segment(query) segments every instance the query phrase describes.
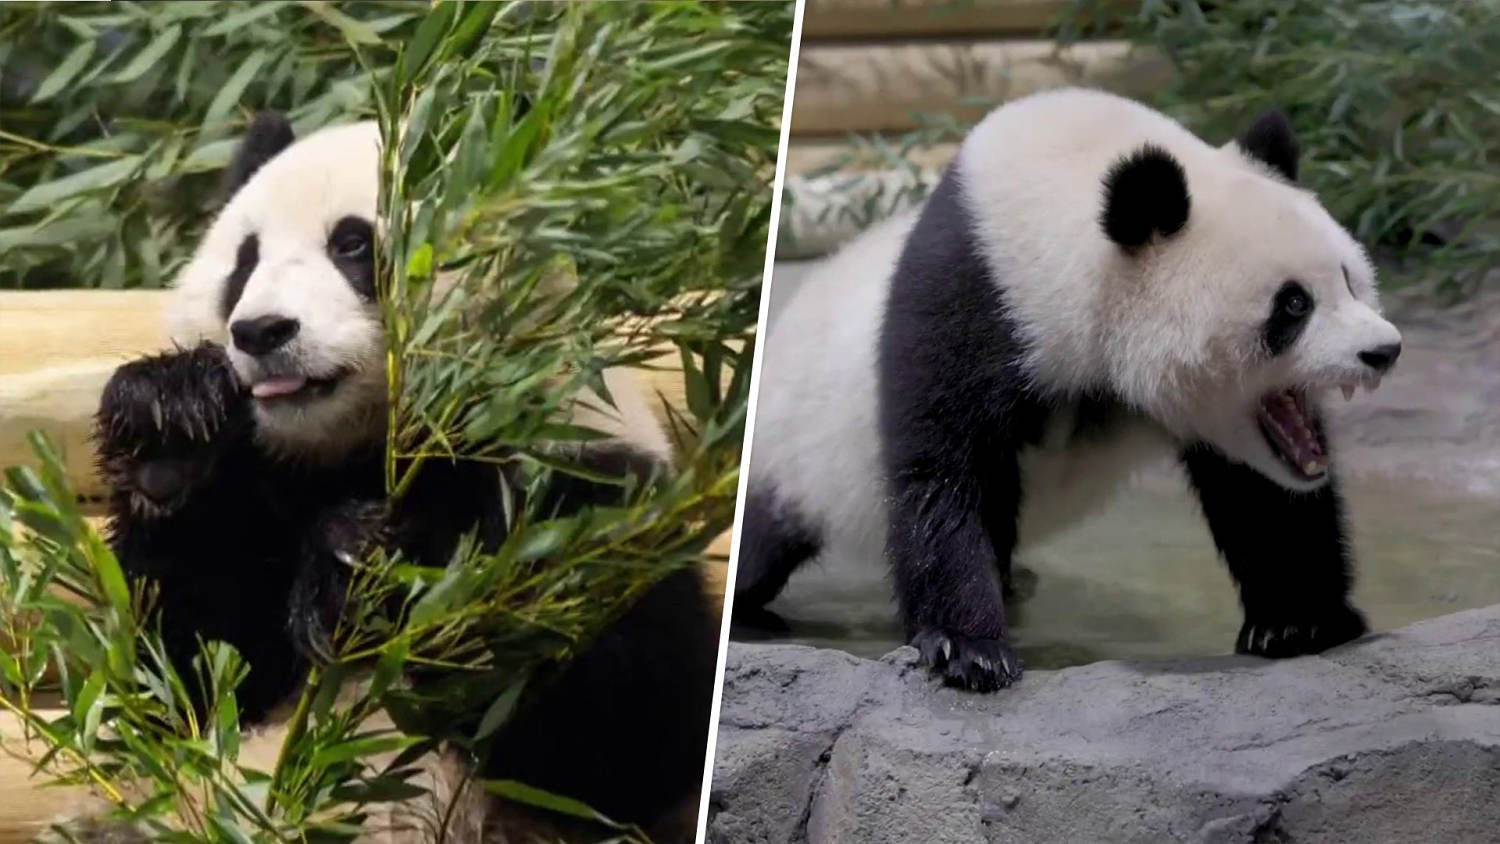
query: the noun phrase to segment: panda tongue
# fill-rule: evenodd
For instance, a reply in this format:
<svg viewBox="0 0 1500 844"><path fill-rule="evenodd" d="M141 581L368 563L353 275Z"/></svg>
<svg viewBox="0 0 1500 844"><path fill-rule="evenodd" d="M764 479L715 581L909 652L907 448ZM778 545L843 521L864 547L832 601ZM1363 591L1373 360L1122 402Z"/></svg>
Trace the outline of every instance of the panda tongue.
<svg viewBox="0 0 1500 844"><path fill-rule="evenodd" d="M306 384L307 378L299 376L281 376L264 379L252 385L251 390L252 396L256 398L268 398L292 394L302 389Z"/></svg>

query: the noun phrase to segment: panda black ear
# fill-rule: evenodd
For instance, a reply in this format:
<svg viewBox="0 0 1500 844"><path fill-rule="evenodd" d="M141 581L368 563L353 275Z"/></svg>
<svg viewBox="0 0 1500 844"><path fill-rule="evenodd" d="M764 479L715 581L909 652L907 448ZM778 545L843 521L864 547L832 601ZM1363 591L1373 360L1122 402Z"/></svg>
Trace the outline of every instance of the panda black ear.
<svg viewBox="0 0 1500 844"><path fill-rule="evenodd" d="M283 114L273 111L259 112L251 122L225 174L220 201L226 202L267 162L293 143L295 139L291 124Z"/></svg>
<svg viewBox="0 0 1500 844"><path fill-rule="evenodd" d="M1105 196L1101 225L1108 238L1130 253L1147 243L1154 235L1171 236L1180 230L1187 221L1191 204L1184 170L1178 161L1164 149L1148 144L1111 166L1104 178Z"/></svg>
<svg viewBox="0 0 1500 844"><path fill-rule="evenodd" d="M1265 164L1290 181L1295 182L1297 178L1300 145L1285 114L1278 109L1271 109L1258 116L1236 139L1236 143L1247 156Z"/></svg>

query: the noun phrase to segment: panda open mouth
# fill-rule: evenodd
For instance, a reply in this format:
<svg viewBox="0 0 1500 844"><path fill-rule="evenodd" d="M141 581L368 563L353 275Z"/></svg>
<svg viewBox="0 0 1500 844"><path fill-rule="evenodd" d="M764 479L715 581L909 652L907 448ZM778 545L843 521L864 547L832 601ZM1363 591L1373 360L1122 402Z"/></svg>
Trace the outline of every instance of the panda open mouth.
<svg viewBox="0 0 1500 844"><path fill-rule="evenodd" d="M326 397L332 392L348 373L341 370L327 377L310 377L303 375L282 375L265 377L251 385L251 396L261 401L282 401L303 400Z"/></svg>
<svg viewBox="0 0 1500 844"><path fill-rule="evenodd" d="M1290 389L1268 394L1262 398L1258 408L1257 417L1263 434L1274 452L1299 476L1305 480L1317 480L1328 472L1328 456L1325 437L1320 424L1308 407L1306 394L1300 390Z"/></svg>

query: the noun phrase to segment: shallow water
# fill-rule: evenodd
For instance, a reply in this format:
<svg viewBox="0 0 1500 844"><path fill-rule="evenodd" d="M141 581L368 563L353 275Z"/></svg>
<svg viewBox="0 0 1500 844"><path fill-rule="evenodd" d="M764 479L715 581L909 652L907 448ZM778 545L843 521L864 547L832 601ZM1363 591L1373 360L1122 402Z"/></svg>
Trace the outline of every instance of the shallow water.
<svg viewBox="0 0 1500 844"><path fill-rule="evenodd" d="M1037 575L1033 593L1011 604L1012 640L1028 667L1051 668L1115 658L1157 658L1228 653L1242 618L1229 572L1217 556L1195 500L1180 482L1154 474L1126 491L1088 521L1017 558ZM1392 629L1429 617L1500 602L1500 499L1455 495L1442 489L1371 477L1354 480L1346 490L1356 563L1355 599L1375 630ZM770 637L737 628L733 638L781 641L835 648L875 658L899 645L901 635L881 561L828 560L799 571L772 609L791 625L790 635Z"/></svg>

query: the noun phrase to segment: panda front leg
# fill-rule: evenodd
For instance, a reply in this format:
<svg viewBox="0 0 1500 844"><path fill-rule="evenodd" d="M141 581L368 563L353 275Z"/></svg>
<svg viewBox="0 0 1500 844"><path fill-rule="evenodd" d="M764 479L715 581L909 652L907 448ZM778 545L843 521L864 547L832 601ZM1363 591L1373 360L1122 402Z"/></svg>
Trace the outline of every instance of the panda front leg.
<svg viewBox="0 0 1500 844"><path fill-rule="evenodd" d="M1007 625L1002 593L1002 573L1008 569L1016 541L1016 523L1020 499L1020 476L1015 454L978 464L967 461L955 465L984 465L986 472L982 479L973 472L892 473L888 554L893 568L896 590L909 641L918 649L924 662L942 676L946 684L978 691L990 691L1008 686L1021 677L1022 665L1007 641Z"/></svg>
<svg viewBox="0 0 1500 844"><path fill-rule="evenodd" d="M1245 619L1235 644L1235 652L1277 658L1320 652L1363 635L1368 630L1362 614L1350 604L1351 573L1340 495L1333 479L1312 492L1291 492L1247 466L1230 461L1210 446L1199 444L1185 449L1181 456L1205 514L1216 545L1238 583Z"/></svg>
<svg viewBox="0 0 1500 844"><path fill-rule="evenodd" d="M258 722L300 681L302 663L286 656L290 650L283 627L286 575L277 555L279 533L259 482L262 460L253 444L249 399L237 382L223 347L210 343L142 358L119 366L103 389L93 432L100 475L110 489L107 534L126 576L154 583L162 640L176 672L190 680L201 638L230 642L250 666L250 673L236 691L243 721ZM194 687L196 704L207 707L201 689Z"/></svg>

